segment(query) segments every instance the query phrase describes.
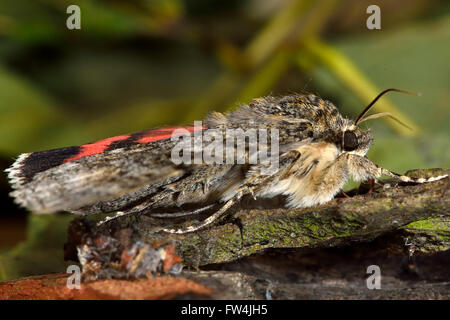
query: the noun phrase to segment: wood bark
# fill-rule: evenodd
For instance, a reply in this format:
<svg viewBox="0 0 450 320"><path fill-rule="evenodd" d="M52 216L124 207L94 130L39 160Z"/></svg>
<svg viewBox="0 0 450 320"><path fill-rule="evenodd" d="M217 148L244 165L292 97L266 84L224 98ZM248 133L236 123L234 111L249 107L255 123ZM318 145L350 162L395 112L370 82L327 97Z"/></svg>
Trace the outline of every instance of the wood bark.
<svg viewBox="0 0 450 320"><path fill-rule="evenodd" d="M435 182L414 185L408 184L397 184L391 181L375 187L371 193L360 194L362 190L355 190L349 193L354 196L346 198L337 198L324 205L298 209L275 208L271 209L238 209L220 222L195 232L178 235L157 231L167 220L156 219L148 216L129 216L113 220L103 226L104 231L132 226L138 230L140 236L145 240L172 241L175 245L177 254L183 258L185 265L195 267L232 261L261 252L269 248L317 248L345 246L363 242L369 242L385 234L393 235L386 241L392 241L392 248L411 250L415 253L429 254L450 249L450 197L448 192L450 180L448 177ZM415 170L407 173L412 176L425 176L448 173L448 170L434 169L432 170Z"/></svg>

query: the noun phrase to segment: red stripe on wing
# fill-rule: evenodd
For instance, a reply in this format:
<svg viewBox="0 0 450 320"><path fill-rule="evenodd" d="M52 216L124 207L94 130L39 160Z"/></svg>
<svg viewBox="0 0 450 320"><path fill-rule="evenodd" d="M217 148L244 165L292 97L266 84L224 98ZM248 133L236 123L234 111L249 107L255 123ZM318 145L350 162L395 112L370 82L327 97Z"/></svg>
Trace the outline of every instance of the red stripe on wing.
<svg viewBox="0 0 450 320"><path fill-rule="evenodd" d="M184 134L186 131L190 133L195 131L204 129L204 127L196 126L179 126L177 127L169 127L157 129L149 130L142 133L131 134L113 137L105 139L85 145L81 145L79 153L71 157L64 160L63 163L65 163L85 157L101 153L105 151L110 147L112 143L125 140L130 138L134 135L141 135L141 137L134 141L130 141L130 143L148 143L166 139L170 138L174 135L174 131L178 129L184 129L185 131L175 135L177 136Z"/></svg>
<svg viewBox="0 0 450 320"><path fill-rule="evenodd" d="M64 163L79 159L83 157L84 157L101 153L105 151L113 142L118 141L124 140L130 137L130 135L121 135L123 136L118 136L105 139L92 143L80 146L81 150L78 154L70 158L64 160Z"/></svg>
<svg viewBox="0 0 450 320"><path fill-rule="evenodd" d="M148 143L160 140L167 139L172 137L175 130L179 129L183 129L191 133L195 131L204 129L203 127L197 126L179 126L177 127L169 127L151 130L150 130L144 134L141 138L137 140L137 142L142 143ZM178 134L176 136L184 134L182 133Z"/></svg>

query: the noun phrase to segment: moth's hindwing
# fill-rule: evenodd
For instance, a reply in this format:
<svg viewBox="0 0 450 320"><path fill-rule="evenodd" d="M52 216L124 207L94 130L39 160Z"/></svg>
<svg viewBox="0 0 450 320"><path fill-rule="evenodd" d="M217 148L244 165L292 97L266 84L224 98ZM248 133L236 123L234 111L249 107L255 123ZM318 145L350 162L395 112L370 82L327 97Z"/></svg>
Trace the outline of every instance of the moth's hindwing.
<svg viewBox="0 0 450 320"><path fill-rule="evenodd" d="M170 152L175 142L170 139L176 129L184 129L186 133L191 133L200 128L192 126L172 127L144 131L110 138L83 145L30 153L20 155L13 165L7 170L9 179L14 190L11 194L17 203L37 213L49 213L59 211L75 211L79 208L90 205L97 202L115 198L150 184L156 184L175 175L180 175L182 169L176 167L170 159Z"/></svg>

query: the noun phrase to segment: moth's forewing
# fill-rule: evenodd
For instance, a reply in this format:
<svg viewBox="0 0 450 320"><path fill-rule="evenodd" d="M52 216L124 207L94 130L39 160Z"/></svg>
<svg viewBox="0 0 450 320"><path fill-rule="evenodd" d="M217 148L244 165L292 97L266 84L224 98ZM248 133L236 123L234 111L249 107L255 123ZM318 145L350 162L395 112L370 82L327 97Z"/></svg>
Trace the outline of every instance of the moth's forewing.
<svg viewBox="0 0 450 320"><path fill-rule="evenodd" d="M176 129L184 129L187 134L203 128L191 126L183 127L173 127L149 130L110 138L83 145L30 153L20 155L16 162L7 170L11 184L15 190L11 194L19 204L35 212L48 213L58 211L69 211L101 201L118 197L147 185L159 182L175 174L179 174L179 168L170 160L170 151L176 141L172 141L172 137Z"/></svg>

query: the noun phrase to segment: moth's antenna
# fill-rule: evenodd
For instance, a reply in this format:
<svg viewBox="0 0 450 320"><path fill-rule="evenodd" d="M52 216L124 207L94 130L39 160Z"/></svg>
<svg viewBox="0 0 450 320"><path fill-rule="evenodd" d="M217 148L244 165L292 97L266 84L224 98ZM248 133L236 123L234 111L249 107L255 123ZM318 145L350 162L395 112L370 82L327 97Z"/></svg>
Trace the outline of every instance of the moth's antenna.
<svg viewBox="0 0 450 320"><path fill-rule="evenodd" d="M363 118L358 122L361 123L367 120L374 119L387 116L388 117L389 117L410 130L414 130L413 129L395 117L391 114L387 112L382 112L384 113L379 113L373 114Z"/></svg>
<svg viewBox="0 0 450 320"><path fill-rule="evenodd" d="M361 121L362 118L377 101L385 94L392 91L409 94L418 96L421 94L417 93L398 89L391 88L383 91L366 107L365 108L357 118L355 122L355 125L358 125Z"/></svg>

